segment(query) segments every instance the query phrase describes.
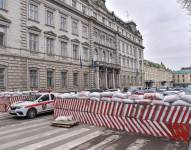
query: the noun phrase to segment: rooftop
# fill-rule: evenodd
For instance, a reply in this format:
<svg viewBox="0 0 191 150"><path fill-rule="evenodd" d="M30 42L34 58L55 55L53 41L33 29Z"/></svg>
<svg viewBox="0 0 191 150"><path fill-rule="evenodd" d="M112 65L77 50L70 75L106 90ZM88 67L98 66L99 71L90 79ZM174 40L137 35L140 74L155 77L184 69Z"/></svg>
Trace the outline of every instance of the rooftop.
<svg viewBox="0 0 191 150"><path fill-rule="evenodd" d="M175 74L191 74L191 69L189 70L184 70L174 71Z"/></svg>

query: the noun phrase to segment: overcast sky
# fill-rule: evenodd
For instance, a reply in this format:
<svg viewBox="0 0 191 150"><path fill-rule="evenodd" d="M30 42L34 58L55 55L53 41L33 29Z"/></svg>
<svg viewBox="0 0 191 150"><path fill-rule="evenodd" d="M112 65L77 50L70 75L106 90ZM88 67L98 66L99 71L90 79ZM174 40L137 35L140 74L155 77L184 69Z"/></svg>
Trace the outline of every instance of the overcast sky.
<svg viewBox="0 0 191 150"><path fill-rule="evenodd" d="M165 65L171 69L179 69L183 67L191 66L191 32L188 31L191 30L191 16L188 16L186 12L182 9L180 4L175 0L106 0L107 7L110 11L114 11L116 15L126 21L130 19L136 22L140 31L143 36L144 44L145 48L144 53L146 59L159 63L162 61Z"/></svg>

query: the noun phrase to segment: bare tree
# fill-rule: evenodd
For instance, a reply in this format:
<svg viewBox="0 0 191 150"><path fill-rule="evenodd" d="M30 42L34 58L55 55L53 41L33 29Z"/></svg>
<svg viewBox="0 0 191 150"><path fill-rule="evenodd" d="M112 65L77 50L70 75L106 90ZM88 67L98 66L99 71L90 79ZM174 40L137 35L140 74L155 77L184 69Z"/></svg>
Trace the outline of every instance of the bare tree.
<svg viewBox="0 0 191 150"><path fill-rule="evenodd" d="M189 11L190 14L191 12L191 0L177 0L181 3L182 3L184 8Z"/></svg>

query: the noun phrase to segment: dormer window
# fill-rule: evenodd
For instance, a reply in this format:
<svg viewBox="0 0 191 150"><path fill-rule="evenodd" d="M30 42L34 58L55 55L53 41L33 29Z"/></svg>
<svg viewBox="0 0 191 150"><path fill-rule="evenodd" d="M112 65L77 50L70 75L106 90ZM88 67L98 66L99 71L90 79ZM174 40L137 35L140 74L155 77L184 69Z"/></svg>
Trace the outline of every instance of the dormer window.
<svg viewBox="0 0 191 150"><path fill-rule="evenodd" d="M102 17L102 21L104 25L106 22L106 21L105 17Z"/></svg>
<svg viewBox="0 0 191 150"><path fill-rule="evenodd" d="M85 14L87 13L86 6L82 5L82 13Z"/></svg>
<svg viewBox="0 0 191 150"><path fill-rule="evenodd" d="M76 8L77 6L77 1L76 0L72 0L72 6Z"/></svg>

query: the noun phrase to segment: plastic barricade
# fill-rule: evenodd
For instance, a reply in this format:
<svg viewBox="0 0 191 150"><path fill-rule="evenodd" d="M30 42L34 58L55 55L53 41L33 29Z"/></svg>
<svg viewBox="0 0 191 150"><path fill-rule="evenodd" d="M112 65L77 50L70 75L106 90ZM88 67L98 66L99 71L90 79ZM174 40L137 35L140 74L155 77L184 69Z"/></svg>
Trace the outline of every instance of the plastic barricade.
<svg viewBox="0 0 191 150"><path fill-rule="evenodd" d="M11 105L12 104L19 101L24 100L29 97L27 96L13 96L9 97L1 97L0 100L0 112L7 112Z"/></svg>
<svg viewBox="0 0 191 150"><path fill-rule="evenodd" d="M191 107L177 106L150 105L136 104L127 104L122 102L108 101L95 101L87 99L56 99L55 104L54 116L55 118L59 116L67 115L73 115L74 119L82 123L118 130L124 130L128 132L146 135L150 136L170 138L172 140L183 141L186 143L188 142L190 129L189 125L191 124Z"/></svg>

